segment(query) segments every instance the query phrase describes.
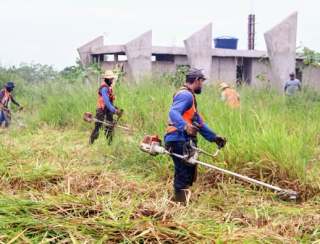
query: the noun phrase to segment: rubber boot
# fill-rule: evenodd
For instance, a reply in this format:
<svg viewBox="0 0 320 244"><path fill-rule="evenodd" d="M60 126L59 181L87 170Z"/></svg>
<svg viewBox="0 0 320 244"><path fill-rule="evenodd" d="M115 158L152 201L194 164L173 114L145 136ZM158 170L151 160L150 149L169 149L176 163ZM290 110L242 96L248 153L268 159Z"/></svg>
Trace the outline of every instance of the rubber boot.
<svg viewBox="0 0 320 244"><path fill-rule="evenodd" d="M98 137L99 137L99 128L95 127L92 132L89 139L89 144L91 144L91 146Z"/></svg>
<svg viewBox="0 0 320 244"><path fill-rule="evenodd" d="M180 189L182 190L177 190L175 191L174 200L176 202L178 202L185 206L187 206L189 202L191 195L191 193L189 189Z"/></svg>

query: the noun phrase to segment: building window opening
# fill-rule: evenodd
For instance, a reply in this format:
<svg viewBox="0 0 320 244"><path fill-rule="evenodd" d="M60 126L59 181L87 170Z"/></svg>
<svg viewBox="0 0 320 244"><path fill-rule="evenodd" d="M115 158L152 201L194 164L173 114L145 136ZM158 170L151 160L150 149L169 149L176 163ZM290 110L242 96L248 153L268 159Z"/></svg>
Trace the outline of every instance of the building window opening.
<svg viewBox="0 0 320 244"><path fill-rule="evenodd" d="M126 55L118 55L118 61L127 61L128 60Z"/></svg>
<svg viewBox="0 0 320 244"><path fill-rule="evenodd" d="M115 60L115 58L113 54L105 54L103 60L105 62L114 62Z"/></svg>
<svg viewBox="0 0 320 244"><path fill-rule="evenodd" d="M156 55L152 55L153 58L153 56L155 57L155 61L156 61L163 62L161 61L168 62L174 62L174 55L168 54L154 54Z"/></svg>

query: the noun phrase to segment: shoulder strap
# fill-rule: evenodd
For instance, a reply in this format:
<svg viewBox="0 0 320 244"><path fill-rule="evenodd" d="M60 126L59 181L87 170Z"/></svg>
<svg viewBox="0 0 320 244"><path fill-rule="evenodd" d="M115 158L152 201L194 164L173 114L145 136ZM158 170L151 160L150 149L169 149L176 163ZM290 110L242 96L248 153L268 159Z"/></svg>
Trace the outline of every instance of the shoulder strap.
<svg viewBox="0 0 320 244"><path fill-rule="evenodd" d="M180 93L184 91L188 91L192 94L193 98L193 100L196 110L197 108L197 103L195 95L188 87L184 85L185 86L180 87L178 91L173 95L173 98Z"/></svg>

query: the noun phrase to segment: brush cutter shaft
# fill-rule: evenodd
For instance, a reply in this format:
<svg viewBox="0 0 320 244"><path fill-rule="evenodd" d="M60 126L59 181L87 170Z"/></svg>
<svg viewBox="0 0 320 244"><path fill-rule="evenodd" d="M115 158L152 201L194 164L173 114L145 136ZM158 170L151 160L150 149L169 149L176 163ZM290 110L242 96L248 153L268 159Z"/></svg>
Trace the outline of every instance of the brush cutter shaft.
<svg viewBox="0 0 320 244"><path fill-rule="evenodd" d="M189 163L203 165L203 166L217 170L226 174L228 174L246 181L252 183L266 187L276 191L283 191L283 189L258 180L253 179L249 177L224 169L218 167L201 161L191 158L188 161ZM172 154L172 155L180 158L184 158L183 156L176 154Z"/></svg>
<svg viewBox="0 0 320 244"><path fill-rule="evenodd" d="M217 170L225 174L228 174L241 179L245 181L271 189L277 192L280 192L284 194L287 194L293 198L291 199L295 199L295 197L299 194L296 192L291 190L283 189L279 187L257 180L251 178L225 169L220 168L216 166L200 161L193 158L187 159L187 161L192 164L196 164L203 165L203 166ZM182 159L186 159L184 156L166 151L166 154L174 156Z"/></svg>
<svg viewBox="0 0 320 244"><path fill-rule="evenodd" d="M189 155L185 156L179 154L173 153L167 150L163 147L156 143L146 144L148 143L141 143L139 148L143 151L148 153L152 155L162 154L166 154L172 156L182 159L192 164L198 164L212 169L217 170L225 174L231 175L235 177L239 178L247 182L265 187L281 193L287 194L293 198L298 195L297 192L291 190L283 189L279 187L257 180L251 178L228 170L224 169L218 167L198 160L194 158L188 158L188 156Z"/></svg>
<svg viewBox="0 0 320 244"><path fill-rule="evenodd" d="M113 126L129 131L131 131L131 129L127 127L119 125L118 124L114 125L110 123L96 119L97 118L92 118L92 121L101 123L107 126Z"/></svg>

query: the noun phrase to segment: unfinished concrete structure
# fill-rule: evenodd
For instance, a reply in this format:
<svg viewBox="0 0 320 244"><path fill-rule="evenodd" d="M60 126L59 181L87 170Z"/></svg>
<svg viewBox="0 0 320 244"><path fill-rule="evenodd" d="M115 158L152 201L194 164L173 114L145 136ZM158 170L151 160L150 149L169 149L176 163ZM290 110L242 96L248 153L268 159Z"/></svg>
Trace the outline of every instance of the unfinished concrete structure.
<svg viewBox="0 0 320 244"><path fill-rule="evenodd" d="M185 47L188 59L188 64L192 67L200 67L204 70L203 71L206 76L210 77L211 73L212 53L211 55L212 45L212 24L210 23L202 29L195 33L187 39L184 42Z"/></svg>
<svg viewBox="0 0 320 244"><path fill-rule="evenodd" d="M267 32L265 34L265 39L272 72L272 86L280 91L282 88L282 83L288 78L288 74L296 71L296 47L297 25L297 11Z"/></svg>
<svg viewBox="0 0 320 244"><path fill-rule="evenodd" d="M126 75L132 80L138 80L144 75L160 75L164 73L174 73L179 67L184 66L194 67L203 69L211 82L215 83L223 81L233 84L240 80L257 87L266 86L271 86L279 90L282 89L284 83L288 78L289 73L295 71L295 62L302 62L302 58L296 58L295 48L297 27L297 13L294 13L285 20L265 34L268 52L253 50L237 50L212 48L212 24L210 23L203 28L196 32L184 41L185 47L174 47L152 46L152 32L148 31L132 41L124 45L103 45L103 38L99 37L88 43L78 49L83 66L96 62L100 63L103 69L111 69L116 65L122 65ZM320 86L317 81L319 72L314 69L298 71L298 78L308 78L308 84Z"/></svg>
<svg viewBox="0 0 320 244"><path fill-rule="evenodd" d="M246 50L216 49L212 48L212 24L207 25L184 41L186 47L174 47L152 46L152 32L149 31L145 33L124 45L103 45L103 37L96 38L78 49L82 64L86 66L96 62L101 64L103 69L111 69L116 65L121 65L129 78L139 80L142 75L160 75L164 73L174 73L179 67L184 66L195 67L203 69L208 78L213 82L226 81L235 84L237 80L243 80L248 83L255 84L260 84L260 75L265 76L269 74L269 68L267 64L267 53L262 51Z"/></svg>
<svg viewBox="0 0 320 244"><path fill-rule="evenodd" d="M151 58L150 60L152 49L152 32L148 31L137 38L131 41L125 45L125 52L127 56L129 72L130 77L134 78L134 79L138 80L144 75L152 74L151 73Z"/></svg>

